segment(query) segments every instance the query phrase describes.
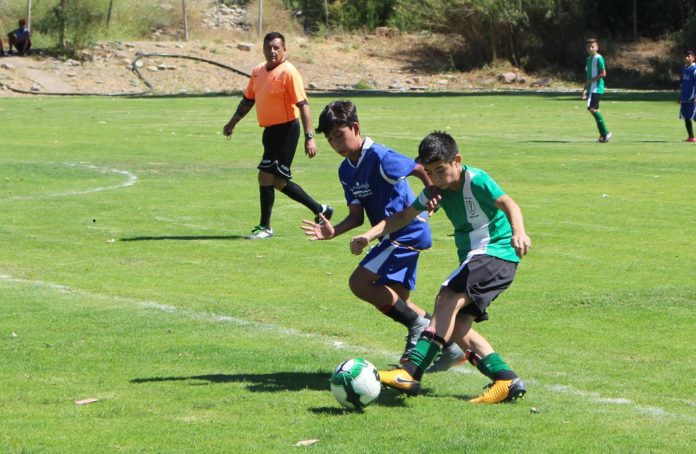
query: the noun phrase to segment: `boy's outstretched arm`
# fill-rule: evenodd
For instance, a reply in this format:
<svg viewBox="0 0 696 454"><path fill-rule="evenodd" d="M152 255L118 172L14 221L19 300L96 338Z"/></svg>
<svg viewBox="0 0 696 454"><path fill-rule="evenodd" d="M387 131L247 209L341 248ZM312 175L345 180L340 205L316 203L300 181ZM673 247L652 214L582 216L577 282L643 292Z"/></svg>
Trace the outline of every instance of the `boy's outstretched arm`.
<svg viewBox="0 0 696 454"><path fill-rule="evenodd" d="M354 204L349 206L349 215L335 226L332 225L329 220L325 218L323 214L319 215L323 222L321 224L308 220L303 220L301 227L310 241L321 240L329 240L364 223L364 211L362 205Z"/></svg>
<svg viewBox="0 0 696 454"><path fill-rule="evenodd" d="M505 213L511 225L512 233L511 244L520 258L527 254L527 253L531 247L531 240L526 233L522 214L521 210L515 201L509 195L504 195L496 199L495 205Z"/></svg>
<svg viewBox="0 0 696 454"><path fill-rule="evenodd" d="M350 246L351 252L356 255L360 255L366 246L374 239L396 231L405 226L421 213L411 206L408 206L405 210L396 213L374 225L371 229L366 232L351 239Z"/></svg>

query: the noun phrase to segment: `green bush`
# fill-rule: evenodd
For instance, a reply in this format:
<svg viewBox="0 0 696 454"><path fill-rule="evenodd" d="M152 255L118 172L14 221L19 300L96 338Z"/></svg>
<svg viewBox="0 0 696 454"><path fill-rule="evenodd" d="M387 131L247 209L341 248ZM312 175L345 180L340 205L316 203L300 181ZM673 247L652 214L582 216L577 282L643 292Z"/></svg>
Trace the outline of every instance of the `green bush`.
<svg viewBox="0 0 696 454"><path fill-rule="evenodd" d="M326 27L328 14L328 25L333 28L345 30L359 30L366 29L370 30L386 24L391 17L398 0L333 0L327 3L323 0L284 0L284 4L300 18L306 31L316 33ZM326 7L328 4L328 12Z"/></svg>

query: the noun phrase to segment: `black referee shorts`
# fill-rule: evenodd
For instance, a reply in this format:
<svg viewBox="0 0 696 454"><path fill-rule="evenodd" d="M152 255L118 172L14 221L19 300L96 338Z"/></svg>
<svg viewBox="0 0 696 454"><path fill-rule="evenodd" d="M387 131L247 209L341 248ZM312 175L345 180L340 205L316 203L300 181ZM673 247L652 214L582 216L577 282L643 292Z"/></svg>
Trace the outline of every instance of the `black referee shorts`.
<svg viewBox="0 0 696 454"><path fill-rule="evenodd" d="M288 179L292 178L290 167L294 158L300 134L300 125L298 119L287 123L269 126L265 128L262 137L262 142L264 149L262 160L257 167L261 171L272 174L279 177Z"/></svg>

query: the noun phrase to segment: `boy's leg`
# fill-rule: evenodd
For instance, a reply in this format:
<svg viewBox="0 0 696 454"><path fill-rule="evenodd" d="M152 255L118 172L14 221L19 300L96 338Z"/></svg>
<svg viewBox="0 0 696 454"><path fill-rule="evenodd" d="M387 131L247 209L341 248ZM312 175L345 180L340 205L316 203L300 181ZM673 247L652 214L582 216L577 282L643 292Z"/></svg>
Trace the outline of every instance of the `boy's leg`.
<svg viewBox="0 0 696 454"><path fill-rule="evenodd" d="M692 121L691 119L685 119L685 125L688 135L688 139L693 139L694 137L694 135Z"/></svg>
<svg viewBox="0 0 696 454"><path fill-rule="evenodd" d="M403 367L388 371L380 371L380 380L384 385L398 389L412 395L416 395L420 390L420 381L425 371L446 344L454 328L454 324L456 319L455 314L465 305L467 298L465 294L455 292L443 286L437 296L433 317L430 322L430 326L425 330L412 351Z"/></svg>
<svg viewBox="0 0 696 454"><path fill-rule="evenodd" d="M599 141L604 143L608 142L611 137L611 133L609 131L599 110L599 106L601 99L602 94L594 93L589 93L587 110L591 113L595 120L600 134L600 138Z"/></svg>
<svg viewBox="0 0 696 454"><path fill-rule="evenodd" d="M522 397L527 392L524 384L499 353L495 352L489 342L477 332L470 328L475 318L472 314L459 313L457 323L453 335L453 339L458 339L466 350L467 360L493 382L485 387L483 395L470 399L471 403L495 403L512 401Z"/></svg>
<svg viewBox="0 0 696 454"><path fill-rule="evenodd" d="M349 285L355 296L373 305L385 315L408 328L405 351L402 357L406 356L414 346L423 331L429 325L429 318L427 313L416 305L410 300L410 291L402 285L394 283L386 284L378 284L379 275L367 269L363 266L358 266L349 279Z"/></svg>
<svg viewBox="0 0 696 454"><path fill-rule="evenodd" d="M435 360L431 366L426 369L426 373L435 373L447 371L454 367L467 362L467 354L457 343L450 340L444 346L440 354Z"/></svg>
<svg viewBox="0 0 696 454"><path fill-rule="evenodd" d="M415 395L420 389L423 365L427 366L432 359L433 351L444 345L452 337L464 348L470 348L473 352L470 359L482 373L494 381L486 389L482 396L472 399L472 403L494 403L514 400L524 395L526 391L524 385L503 359L481 335L471 330L474 320L484 321L487 317L486 310L491 301L509 286L514 278L516 267L514 263L484 255L474 257L464 263L447 278L439 294L430 328L424 333L403 369L380 372L380 379L385 385L400 389ZM431 340L427 339L426 333L434 329Z"/></svg>
<svg viewBox="0 0 696 454"><path fill-rule="evenodd" d="M607 127L604 120L599 110L589 110L593 116L595 120L601 137L604 138L608 137L609 131Z"/></svg>

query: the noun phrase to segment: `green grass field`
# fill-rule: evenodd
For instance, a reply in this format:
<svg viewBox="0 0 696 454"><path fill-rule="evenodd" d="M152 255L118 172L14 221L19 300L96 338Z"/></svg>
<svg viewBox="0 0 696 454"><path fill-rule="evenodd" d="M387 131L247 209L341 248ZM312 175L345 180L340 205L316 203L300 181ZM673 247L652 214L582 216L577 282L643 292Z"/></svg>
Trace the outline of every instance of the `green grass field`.
<svg viewBox="0 0 696 454"><path fill-rule="evenodd" d="M355 96L365 135L414 157L420 138L435 129L446 129L458 140L466 163L487 170L522 207L534 249L521 265L514 285L491 306L491 320L477 327L528 383L527 398L511 405L475 406L465 401L488 383L471 365L424 378L425 395L409 399L387 389L364 413L342 411L329 392L328 377L339 361L362 356L384 369L398 360L405 330L350 294L346 280L359 260L348 252L349 234L327 242L307 242L298 224L311 213L278 193L273 221L276 238L257 242L241 239L258 221L257 163L260 157L260 131L252 115L242 122L230 142L220 134L238 98L0 98L0 452L282 452L305 449L323 452L651 452L684 452L694 446L696 346L696 219L693 190L696 177L696 146L686 143L675 94L609 94L601 107L614 138L610 144L597 144L595 124L576 94L496 94L447 96ZM320 137L320 155L310 161L299 152L293 168L296 181L321 202L336 206L339 221L347 213L336 171L340 159ZM442 213L433 216L434 248L422 256L415 301L430 310L439 283L457 266L450 225ZM331 96L311 97L315 120ZM312 447L294 448L297 441L319 439ZM74 403L89 397L99 401L84 405Z"/></svg>

